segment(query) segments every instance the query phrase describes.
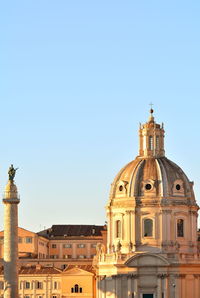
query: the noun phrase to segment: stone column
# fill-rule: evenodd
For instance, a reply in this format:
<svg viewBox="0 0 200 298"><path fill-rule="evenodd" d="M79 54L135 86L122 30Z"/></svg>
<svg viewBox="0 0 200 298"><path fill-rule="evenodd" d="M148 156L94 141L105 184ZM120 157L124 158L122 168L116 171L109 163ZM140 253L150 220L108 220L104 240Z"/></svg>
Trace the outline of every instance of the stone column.
<svg viewBox="0 0 200 298"><path fill-rule="evenodd" d="M195 281L194 279L195 287L195 298L199 297L200 296L199 293L200 295L199 290L199 274L194 274Z"/></svg>
<svg viewBox="0 0 200 298"><path fill-rule="evenodd" d="M106 281L105 277L104 277L101 282L102 282L102 298L106 298Z"/></svg>
<svg viewBox="0 0 200 298"><path fill-rule="evenodd" d="M182 275L176 274L175 277L175 298L181 298L180 288L181 276Z"/></svg>
<svg viewBox="0 0 200 298"><path fill-rule="evenodd" d="M139 298L138 291L138 277L136 274L134 277L133 275L134 281L134 298Z"/></svg>
<svg viewBox="0 0 200 298"><path fill-rule="evenodd" d="M181 284L181 298L187 298L186 295L186 275L183 275L182 273Z"/></svg>
<svg viewBox="0 0 200 298"><path fill-rule="evenodd" d="M177 287L176 283L176 279L174 274L170 274L169 279L169 298L177 298L175 294L176 294L176 285Z"/></svg>
<svg viewBox="0 0 200 298"><path fill-rule="evenodd" d="M132 279L131 275L128 275L127 278L127 296L128 298L132 298L132 287L131 282L132 284Z"/></svg>
<svg viewBox="0 0 200 298"><path fill-rule="evenodd" d="M14 298L18 297L18 205L20 201L18 197L17 190L13 180L9 180L5 190L5 195L3 200L4 206L4 277L5 283L4 298Z"/></svg>
<svg viewBox="0 0 200 298"><path fill-rule="evenodd" d="M116 297L118 298L122 298L121 293L121 275L117 275L116 280Z"/></svg>
<svg viewBox="0 0 200 298"><path fill-rule="evenodd" d="M155 297L159 298L162 298L162 282L161 278L163 278L163 277L160 273L157 277L157 292L156 290L157 294L156 292L157 296Z"/></svg>
<svg viewBox="0 0 200 298"><path fill-rule="evenodd" d="M163 282L163 286L164 290L163 288L164 296L166 298L170 298L169 293L169 284L168 275L166 274L163 275L164 281Z"/></svg>

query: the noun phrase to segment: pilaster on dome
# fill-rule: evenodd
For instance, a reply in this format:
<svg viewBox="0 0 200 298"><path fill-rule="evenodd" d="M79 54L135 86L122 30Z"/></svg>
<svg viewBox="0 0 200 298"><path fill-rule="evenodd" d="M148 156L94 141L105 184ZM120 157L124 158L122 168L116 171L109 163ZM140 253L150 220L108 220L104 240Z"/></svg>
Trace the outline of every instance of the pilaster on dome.
<svg viewBox="0 0 200 298"><path fill-rule="evenodd" d="M154 111L151 107L150 111L150 115L148 121L144 124L140 126L139 133L139 156L142 157L161 157L165 155L164 146L164 129L163 124L161 125L156 123L153 115Z"/></svg>

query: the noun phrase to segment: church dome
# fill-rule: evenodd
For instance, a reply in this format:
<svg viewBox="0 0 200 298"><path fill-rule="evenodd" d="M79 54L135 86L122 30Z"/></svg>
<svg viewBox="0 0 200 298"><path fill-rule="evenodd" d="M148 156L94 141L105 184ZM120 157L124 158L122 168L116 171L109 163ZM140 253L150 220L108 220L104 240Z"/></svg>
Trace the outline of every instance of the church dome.
<svg viewBox="0 0 200 298"><path fill-rule="evenodd" d="M129 163L123 168L120 171L115 178L111 186L110 199L128 197L149 197L149 196L162 198L163 197L185 197L194 200L193 185L179 166L165 157L164 144L164 129L163 124L161 125L154 122L153 111L151 108L148 122L140 126L139 133L139 156L134 160Z"/></svg>
<svg viewBox="0 0 200 298"><path fill-rule="evenodd" d="M178 196L193 197L193 193L192 188L193 183L189 181L187 177L180 167L170 160L163 156L164 157L152 157L146 158L136 157L136 159L127 164L124 168L122 168L115 178L111 186L111 191L110 195L111 199L115 197L121 197L154 196L165 197L174 196Z"/></svg>

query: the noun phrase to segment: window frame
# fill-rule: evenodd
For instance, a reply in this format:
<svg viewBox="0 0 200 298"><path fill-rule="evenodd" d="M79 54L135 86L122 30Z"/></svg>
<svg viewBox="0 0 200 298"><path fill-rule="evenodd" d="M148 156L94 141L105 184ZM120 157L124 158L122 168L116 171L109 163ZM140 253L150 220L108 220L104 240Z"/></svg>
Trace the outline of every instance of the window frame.
<svg viewBox="0 0 200 298"><path fill-rule="evenodd" d="M29 281L25 281L24 289L31 289L31 283ZM28 287L26 286L29 285Z"/></svg>
<svg viewBox="0 0 200 298"><path fill-rule="evenodd" d="M185 226L186 226L185 222L186 222L184 218L182 217L180 217L176 219L176 238L180 238L178 239L182 238L182 240L185 236ZM183 236L179 236L178 233L178 221L181 220L182 220L183 226Z"/></svg>
<svg viewBox="0 0 200 298"><path fill-rule="evenodd" d="M63 246L64 249L67 249L72 248L72 244L68 243L64 243Z"/></svg>
<svg viewBox="0 0 200 298"><path fill-rule="evenodd" d="M86 245L82 243L78 243L80 244L77 244L77 248L85 248L86 246Z"/></svg>
<svg viewBox="0 0 200 298"><path fill-rule="evenodd" d="M149 150L154 150L154 142L153 137L154 136L150 135L149 134L148 141Z"/></svg>
<svg viewBox="0 0 200 298"><path fill-rule="evenodd" d="M142 221L142 238L144 239L151 238L151 239L155 238L155 219L151 217L147 216L143 218ZM152 222L152 235L150 236L145 236L145 220L151 220Z"/></svg>
<svg viewBox="0 0 200 298"><path fill-rule="evenodd" d="M116 234L115 232L116 238L121 238L122 236L122 223L120 219L117 219L115 222L115 226Z"/></svg>
<svg viewBox="0 0 200 298"><path fill-rule="evenodd" d="M26 238L25 236L25 243L28 244L32 244L33 242L33 237L31 237L27 236Z"/></svg>

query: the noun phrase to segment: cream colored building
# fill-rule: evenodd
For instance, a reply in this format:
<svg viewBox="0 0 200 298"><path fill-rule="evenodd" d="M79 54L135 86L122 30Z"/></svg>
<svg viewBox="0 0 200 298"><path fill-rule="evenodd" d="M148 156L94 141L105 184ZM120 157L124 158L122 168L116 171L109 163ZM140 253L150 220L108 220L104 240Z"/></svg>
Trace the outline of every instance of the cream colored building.
<svg viewBox="0 0 200 298"><path fill-rule="evenodd" d="M95 289L96 291L94 273L92 270L92 266L88 266L83 269L77 266L70 266L64 270L61 270L53 266L45 267L39 264L37 265L28 265L22 266L19 271L19 298L74 298L78 297L91 298L95 297ZM5 285L3 277L1 271L0 284L0 297L4 298L3 297L5 289ZM1 269L2 272L2 266Z"/></svg>
<svg viewBox="0 0 200 298"><path fill-rule="evenodd" d="M193 183L187 177L180 167L165 157L164 142L164 127L154 122L153 111L151 109L149 120L145 124L140 126L139 133L139 155L132 161L122 168L113 181L108 202L106 207L108 224L107 247L100 245L94 263L97 274L97 298L176 298L200 298L200 265L199 250L197 244L197 213L199 208L196 202L193 190Z"/></svg>

